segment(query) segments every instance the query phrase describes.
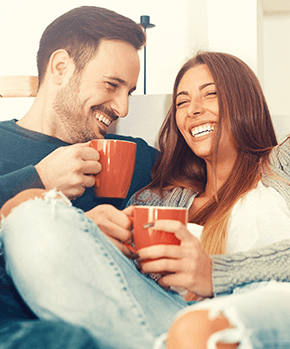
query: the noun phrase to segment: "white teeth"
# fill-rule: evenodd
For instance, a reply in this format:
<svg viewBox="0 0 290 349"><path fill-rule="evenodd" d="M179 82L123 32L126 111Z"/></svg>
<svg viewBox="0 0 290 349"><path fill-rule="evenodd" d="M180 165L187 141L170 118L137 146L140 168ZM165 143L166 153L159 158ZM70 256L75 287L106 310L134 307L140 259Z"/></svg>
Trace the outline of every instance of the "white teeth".
<svg viewBox="0 0 290 349"><path fill-rule="evenodd" d="M99 113L95 114L96 119L98 120L107 126L109 126L111 123L113 121L101 114L97 114Z"/></svg>
<svg viewBox="0 0 290 349"><path fill-rule="evenodd" d="M191 129L191 133L193 137L200 137L208 134L214 131L215 127L211 124L206 124L199 126Z"/></svg>

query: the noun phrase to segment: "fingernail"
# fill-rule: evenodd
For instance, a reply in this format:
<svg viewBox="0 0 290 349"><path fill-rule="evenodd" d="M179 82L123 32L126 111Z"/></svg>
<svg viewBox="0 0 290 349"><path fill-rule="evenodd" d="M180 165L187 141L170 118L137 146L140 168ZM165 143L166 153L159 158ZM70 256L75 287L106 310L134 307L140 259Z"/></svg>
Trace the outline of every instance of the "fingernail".
<svg viewBox="0 0 290 349"><path fill-rule="evenodd" d="M155 222L151 222L146 224L142 227L145 229L147 229L154 226L155 224Z"/></svg>

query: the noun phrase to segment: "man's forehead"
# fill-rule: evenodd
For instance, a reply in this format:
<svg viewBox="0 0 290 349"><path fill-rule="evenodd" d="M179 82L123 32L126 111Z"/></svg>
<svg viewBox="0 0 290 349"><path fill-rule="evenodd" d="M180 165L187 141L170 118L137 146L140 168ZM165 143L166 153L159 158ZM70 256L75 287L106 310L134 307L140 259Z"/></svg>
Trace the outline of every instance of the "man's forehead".
<svg viewBox="0 0 290 349"><path fill-rule="evenodd" d="M113 80L123 85L127 85L131 89L136 85L140 68L140 61L138 52L132 45L125 42L110 40L102 41L96 55L92 59L87 66L87 74L101 78Z"/></svg>

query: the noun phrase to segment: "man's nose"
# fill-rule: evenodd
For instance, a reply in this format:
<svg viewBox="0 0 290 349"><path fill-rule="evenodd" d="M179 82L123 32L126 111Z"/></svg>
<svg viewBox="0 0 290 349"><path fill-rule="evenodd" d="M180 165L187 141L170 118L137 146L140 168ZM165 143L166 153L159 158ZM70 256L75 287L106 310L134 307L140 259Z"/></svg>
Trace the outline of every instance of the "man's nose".
<svg viewBox="0 0 290 349"><path fill-rule="evenodd" d="M111 102L111 107L114 111L118 117L124 117L128 114L129 104L129 98L127 94L123 94L113 99L115 100Z"/></svg>

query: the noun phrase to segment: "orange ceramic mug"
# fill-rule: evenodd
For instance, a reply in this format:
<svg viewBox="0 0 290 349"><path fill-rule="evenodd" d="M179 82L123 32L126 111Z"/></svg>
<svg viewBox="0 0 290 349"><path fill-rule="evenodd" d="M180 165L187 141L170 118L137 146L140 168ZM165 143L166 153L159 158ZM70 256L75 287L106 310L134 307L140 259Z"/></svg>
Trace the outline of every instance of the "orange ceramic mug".
<svg viewBox="0 0 290 349"><path fill-rule="evenodd" d="M100 162L102 166L102 170L98 174L94 176L96 182L94 188L95 195L99 197L120 198L126 198L131 182L133 175L135 164L137 143L118 140L99 139L90 141L90 146L97 150L100 155Z"/></svg>
<svg viewBox="0 0 290 349"><path fill-rule="evenodd" d="M133 219L134 241L136 251L137 250L146 247L159 244L169 245L172 244L176 245L180 245L181 241L176 237L174 233L166 232L167 231L154 230L154 226L152 227L146 228L146 225L157 220L177 220L186 225L188 221L188 210L185 208L168 207L148 206L134 206Z"/></svg>

